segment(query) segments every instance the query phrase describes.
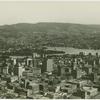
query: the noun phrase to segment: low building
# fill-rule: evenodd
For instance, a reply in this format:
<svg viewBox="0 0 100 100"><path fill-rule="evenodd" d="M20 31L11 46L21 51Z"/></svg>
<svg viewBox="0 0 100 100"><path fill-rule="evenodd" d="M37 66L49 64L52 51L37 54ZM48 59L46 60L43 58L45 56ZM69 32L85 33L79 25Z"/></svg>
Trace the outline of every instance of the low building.
<svg viewBox="0 0 100 100"><path fill-rule="evenodd" d="M27 91L27 95L28 97L32 97L34 94L39 93L39 84L33 83L31 81Z"/></svg>
<svg viewBox="0 0 100 100"><path fill-rule="evenodd" d="M98 89L97 88L89 87L85 87L85 86L82 88L85 94L85 99L90 99L92 97L96 96L98 93Z"/></svg>
<svg viewBox="0 0 100 100"><path fill-rule="evenodd" d="M92 72L92 65L85 64L84 69L87 74L91 74Z"/></svg>
<svg viewBox="0 0 100 100"><path fill-rule="evenodd" d="M18 76L11 76L10 78L12 83L13 82L14 82L18 80Z"/></svg>
<svg viewBox="0 0 100 100"><path fill-rule="evenodd" d="M89 82L86 80L77 79L75 80L71 80L69 81L75 84L78 84L76 85L80 87L85 85Z"/></svg>
<svg viewBox="0 0 100 100"><path fill-rule="evenodd" d="M17 93L19 94L17 95L25 96L26 98L27 94L27 90L23 88L22 89L19 85L17 88L16 86L14 92Z"/></svg>
<svg viewBox="0 0 100 100"><path fill-rule="evenodd" d="M69 94L70 94L76 91L77 87L77 85L69 82L69 83L64 84L66 85L61 86L61 91L66 92Z"/></svg>
<svg viewBox="0 0 100 100"><path fill-rule="evenodd" d="M8 74L8 66L4 66L6 67L3 67L2 72L3 70L3 74Z"/></svg>
<svg viewBox="0 0 100 100"><path fill-rule="evenodd" d="M82 77L84 74L85 76L85 72L83 71L81 70L83 69L77 68L76 73L76 79L78 79Z"/></svg>
<svg viewBox="0 0 100 100"><path fill-rule="evenodd" d="M68 79L72 79L72 73L71 75L72 69L71 68L66 66L62 66L61 69L61 75L62 77L66 77Z"/></svg>
<svg viewBox="0 0 100 100"><path fill-rule="evenodd" d="M33 73L34 75L38 75L41 74L41 68L39 68L33 67Z"/></svg>

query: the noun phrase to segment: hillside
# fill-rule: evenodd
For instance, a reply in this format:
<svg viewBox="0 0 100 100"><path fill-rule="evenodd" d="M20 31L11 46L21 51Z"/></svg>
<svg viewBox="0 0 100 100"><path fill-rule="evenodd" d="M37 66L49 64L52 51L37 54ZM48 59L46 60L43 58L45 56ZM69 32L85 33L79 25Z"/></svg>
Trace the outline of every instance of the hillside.
<svg viewBox="0 0 100 100"><path fill-rule="evenodd" d="M45 22L47 23L35 23L37 24L22 23L10 25L6 25L0 26L0 48L18 47L19 46L30 46L28 45L35 46L39 46L43 45L50 46L60 46L64 47L64 46L68 47L81 48L91 49L89 48L96 49L100 49L100 25L84 25L80 24L62 23L49 23Z"/></svg>

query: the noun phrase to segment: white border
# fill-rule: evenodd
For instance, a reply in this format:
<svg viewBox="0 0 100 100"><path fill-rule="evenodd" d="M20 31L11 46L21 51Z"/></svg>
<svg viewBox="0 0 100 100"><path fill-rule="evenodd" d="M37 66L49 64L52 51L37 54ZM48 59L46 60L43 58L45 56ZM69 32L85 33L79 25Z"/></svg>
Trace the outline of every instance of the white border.
<svg viewBox="0 0 100 100"><path fill-rule="evenodd" d="M24 1L43 1L41 2L46 1L53 1L51 2L56 1L58 1L63 2L61 1L66 1L71 2L69 1L74 2L75 1L75 2L79 1L77 2L89 2L87 1L92 2L100 1L100 0L1 0L0 1L19 1L17 2Z"/></svg>

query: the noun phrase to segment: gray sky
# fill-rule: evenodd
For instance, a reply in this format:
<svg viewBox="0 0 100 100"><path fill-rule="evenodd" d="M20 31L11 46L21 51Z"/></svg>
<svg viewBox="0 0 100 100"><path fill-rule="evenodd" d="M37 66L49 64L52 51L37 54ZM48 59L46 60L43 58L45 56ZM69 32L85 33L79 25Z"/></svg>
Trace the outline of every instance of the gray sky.
<svg viewBox="0 0 100 100"><path fill-rule="evenodd" d="M39 2L31 1L24 1L20 2L14 1L16 2L8 1L10 2L4 1L6 2L0 1L0 25L7 24L24 23L28 23L45 22L58 22L73 23L90 24L100 24L100 4L99 0L98 2L71 2L65 1L61 2L51 2L41 1L43 2L37 1Z"/></svg>

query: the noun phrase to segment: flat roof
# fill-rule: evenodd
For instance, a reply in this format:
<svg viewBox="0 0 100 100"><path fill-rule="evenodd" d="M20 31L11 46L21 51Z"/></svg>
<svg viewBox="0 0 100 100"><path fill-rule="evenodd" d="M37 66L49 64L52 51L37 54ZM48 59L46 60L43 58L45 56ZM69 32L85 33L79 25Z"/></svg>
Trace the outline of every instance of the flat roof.
<svg viewBox="0 0 100 100"><path fill-rule="evenodd" d="M97 88L89 87L84 86L83 89L88 92L92 92L97 91Z"/></svg>

